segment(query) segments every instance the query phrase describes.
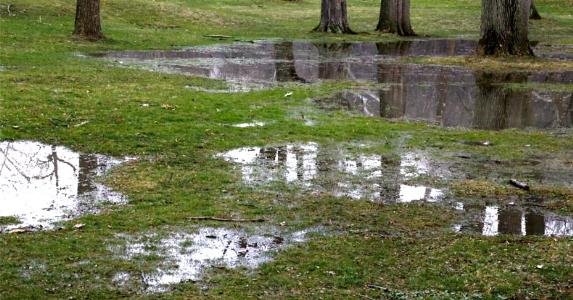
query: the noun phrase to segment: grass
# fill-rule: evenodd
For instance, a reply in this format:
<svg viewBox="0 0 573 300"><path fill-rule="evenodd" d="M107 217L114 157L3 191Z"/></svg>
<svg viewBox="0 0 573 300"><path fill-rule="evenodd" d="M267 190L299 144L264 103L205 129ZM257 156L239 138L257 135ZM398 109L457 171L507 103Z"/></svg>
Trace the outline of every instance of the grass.
<svg viewBox="0 0 573 300"><path fill-rule="evenodd" d="M273 145L311 141L322 144L367 143L367 152L400 154L404 151L426 151L438 159L449 159L446 154L467 153L488 160L517 160L552 156L571 160L573 141L572 131L550 132L509 130L499 131L445 129L420 123L388 121L339 112L324 112L309 107L309 99L324 96L356 85L332 82L309 86L291 86L237 94L209 94L184 87L220 88L222 82L110 66L107 62L81 57L81 53L113 50L174 48L225 42L203 36L209 34L230 35L239 40L276 38L333 41L392 41L398 37L371 32L376 23L378 3L363 0L349 1L350 23L361 34L349 36L310 33L318 18L318 0L291 2L279 0L109 0L102 3L103 26L107 39L94 44L71 39L74 9L72 1L19 0L13 7L15 16L0 15L0 140L36 140L50 144L65 145L77 151L141 157L100 180L129 196L128 205L105 208L101 214L86 216L68 223L65 230L16 235L0 234L0 299L53 298L107 299L112 298L349 298L384 297L392 299L425 298L571 298L572 255L570 239L514 236L487 237L452 234L449 229L456 217L449 208L431 204L385 205L296 191L280 185L264 191L240 184L240 173L229 164L212 155L235 147ZM295 230L317 225L327 226L334 236L320 236L276 254L275 260L251 272L231 269L212 271L201 284L181 283L168 293L157 295L141 294L140 287L120 289L111 282L118 269L136 272L154 269L162 258L149 258L140 264L110 255L109 245L122 242L117 235L190 230L188 216L207 215L268 218L269 224ZM419 34L440 37L478 38L479 1L417 0L412 3L412 24ZM536 3L545 20L533 22L531 37L545 44L573 45L573 9L568 0L541 0ZM468 181L442 183L456 191L473 191L471 197L514 194L514 190L502 186L497 177ZM474 60L476 67L496 70L517 65L519 69L555 70L537 60L521 62L506 59ZM571 195L570 185L562 183L539 193L560 197ZM227 125L253 120L270 122L267 127L239 129ZM552 203L554 210L571 213L571 200ZM315 127L305 126L299 116L301 112L318 123ZM466 142L491 141L492 147L476 147ZM76 222L87 224L80 230L69 229ZM12 218L1 218L0 224L14 223ZM568 62L554 68L570 70ZM284 93L292 91L294 96L285 99Z"/></svg>

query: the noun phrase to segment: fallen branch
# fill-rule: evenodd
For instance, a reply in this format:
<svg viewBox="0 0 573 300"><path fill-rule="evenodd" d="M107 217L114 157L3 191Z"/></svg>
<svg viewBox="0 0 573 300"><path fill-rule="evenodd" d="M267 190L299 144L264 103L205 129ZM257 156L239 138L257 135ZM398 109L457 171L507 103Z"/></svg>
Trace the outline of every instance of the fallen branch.
<svg viewBox="0 0 573 300"><path fill-rule="evenodd" d="M530 188L526 183L519 181L515 179L510 179L509 182L512 186L516 187L523 190L528 191L530 190Z"/></svg>
<svg viewBox="0 0 573 300"><path fill-rule="evenodd" d="M213 217L204 216L200 216L198 217L189 217L190 220L198 220L202 221L205 220L212 221L231 222L265 222L266 220L262 218L254 219L232 219Z"/></svg>

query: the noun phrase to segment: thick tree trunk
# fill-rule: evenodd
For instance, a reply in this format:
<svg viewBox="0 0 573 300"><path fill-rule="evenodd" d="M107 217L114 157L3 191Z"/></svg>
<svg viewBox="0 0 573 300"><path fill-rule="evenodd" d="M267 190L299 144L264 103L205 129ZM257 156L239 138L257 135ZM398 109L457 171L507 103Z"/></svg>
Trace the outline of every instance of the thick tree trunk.
<svg viewBox="0 0 573 300"><path fill-rule="evenodd" d="M381 6L379 20L376 30L378 31L385 32L395 33L401 36L414 36L416 35L412 28L410 20L410 0L381 0Z"/></svg>
<svg viewBox="0 0 573 300"><path fill-rule="evenodd" d="M481 38L479 42L478 51L479 55L519 55L524 56L533 55L528 38L528 23L531 0L482 0L481 34Z"/></svg>
<svg viewBox="0 0 573 300"><path fill-rule="evenodd" d="M534 0L531 0L530 13L530 14L529 18L532 19L537 20L542 19L542 18L537 9L535 5Z"/></svg>
<svg viewBox="0 0 573 300"><path fill-rule="evenodd" d="M96 41L104 38L101 28L100 13L100 0L77 0L74 35L83 39L92 41Z"/></svg>
<svg viewBox="0 0 573 300"><path fill-rule="evenodd" d="M347 14L347 4L346 0L321 0L321 15L320 24L314 28L314 31L321 32L344 33L348 33L352 34L356 32L351 30L349 24Z"/></svg>

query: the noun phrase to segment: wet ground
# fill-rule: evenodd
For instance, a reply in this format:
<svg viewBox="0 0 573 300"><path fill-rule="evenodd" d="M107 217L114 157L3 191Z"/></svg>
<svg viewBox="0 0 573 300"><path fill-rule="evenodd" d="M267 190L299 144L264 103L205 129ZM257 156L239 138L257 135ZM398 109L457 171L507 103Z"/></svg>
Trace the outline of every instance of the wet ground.
<svg viewBox="0 0 573 300"><path fill-rule="evenodd" d="M81 154L64 147L29 141L21 141L9 142L0 142L0 217L15 217L19 223L0 226L1 230L9 232L15 229L39 230L53 228L56 222L72 219L84 214L96 213L103 203L122 203L126 201L124 196L111 190L95 180L99 177L107 173L110 169L123 163L126 159L117 159L95 154Z"/></svg>
<svg viewBox="0 0 573 300"><path fill-rule="evenodd" d="M544 128L571 127L573 120L572 91L554 92L539 89L517 90L508 88L508 84L573 84L573 71L553 72L481 72L459 67L432 65L401 64L397 61L403 57L430 56L465 56L475 54L476 42L469 40L415 40L388 43L347 43L331 44L304 42L268 42L242 43L220 46L196 47L172 51L117 52L95 54L95 56L112 60L122 65L133 66L155 71L193 75L226 81L231 92L245 91L272 86L282 83L314 83L328 80L386 84L387 88L343 92L329 98L316 100L320 106L328 108L346 108L371 116L429 121L446 126L488 129L522 128L527 127ZM545 58L571 60L573 56L548 45L533 47L539 57Z"/></svg>
<svg viewBox="0 0 573 300"><path fill-rule="evenodd" d="M275 227L262 225L256 228L254 233L243 229L233 229L204 227L193 233L180 232L172 233L168 238L158 239L152 234L137 237L123 236L128 246L111 249L115 254L124 259L135 261L144 260L149 256L160 255L165 258L164 263L156 270L148 273L134 274L122 271L117 273L114 278L114 283L121 288L131 289L143 287L146 292L159 292L167 290L169 285L186 281L195 281L200 279L204 272L217 268L240 268L253 269L266 262L270 261L273 253L294 244L303 242L307 239L307 235L318 230L314 228L290 233L283 232Z"/></svg>
<svg viewBox="0 0 573 300"><path fill-rule="evenodd" d="M264 148L258 147L245 147L222 153L217 156L235 164L239 170L244 184L266 189L276 183L296 187L303 191L317 195L329 195L357 200L365 200L387 204L407 203L417 201L445 205L458 211L460 222L454 226L454 231L487 235L508 234L563 236L573 236L573 217L556 215L543 208L544 197L525 196L499 197L499 199L476 199L457 197L443 187L453 180L464 180L485 179L502 182L506 182L513 177L524 178L536 185L556 185L570 187L573 182L573 168L555 162L556 158L547 157L547 160L529 161L497 161L490 164L481 160L451 155L440 161L423 152L406 152L399 155L387 154L382 155L357 153L348 149L362 148L359 146L326 146L315 143L306 143ZM468 160L472 160L475 165L489 165L476 169ZM557 164L561 167L548 167Z"/></svg>

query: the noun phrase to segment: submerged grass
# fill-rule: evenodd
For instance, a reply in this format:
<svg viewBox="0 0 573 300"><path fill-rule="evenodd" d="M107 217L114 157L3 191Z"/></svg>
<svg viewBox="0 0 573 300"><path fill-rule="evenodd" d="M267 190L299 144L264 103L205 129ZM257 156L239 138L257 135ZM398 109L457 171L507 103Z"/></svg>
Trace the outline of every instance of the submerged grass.
<svg viewBox="0 0 573 300"><path fill-rule="evenodd" d="M103 2L102 9L105 40L94 44L71 39L74 9L72 1L20 0L12 8L14 17L0 11L0 140L30 139L64 145L80 151L141 157L114 172L103 180L130 197L128 205L108 208L96 216L86 216L74 221L86 224L81 230L67 230L18 235L0 235L0 299L46 298L121 298L125 297L204 298L342 298L376 297L399 298L496 298L566 298L571 296L572 255L570 238L456 236L448 231L454 216L447 208L426 204L387 206L367 202L296 193L289 190L261 191L237 183L241 178L227 163L212 156L218 152L244 146L280 145L293 142L340 143L344 142L369 143L374 151L389 153L411 149L435 152L462 152L492 159L512 159L573 151L573 132L491 131L444 129L424 124L371 119L339 112L323 113L308 108L308 99L326 95L352 85L348 83L328 83L310 86L292 86L238 94L210 94L185 87L192 86L210 89L221 89L221 82L176 75L167 75L119 67L78 55L86 52L133 49L160 49L226 42L203 36L209 34L226 34L240 40L273 38L329 40L395 40L395 36L370 32L376 23L378 3L363 0L350 2L350 21L355 30L369 32L351 36L309 33L318 20L319 1L181 0L116 0ZM140 289L119 289L111 280L119 269L137 273L153 269L162 258L150 258L141 265L110 256L109 242L118 242L117 233L140 234L156 228L185 228L191 216L267 217L270 224L303 228L316 225L328 226L338 236L313 238L309 243L288 249L249 276L240 270L216 270L204 281L205 290L195 283L178 284L172 293L142 296ZM478 1L422 0L413 2L413 24L418 33L435 37L478 37L479 7ZM572 44L573 8L565 0L547 0L536 3L545 19L532 25L532 36L544 43ZM460 189L488 195L514 192L488 182L462 182ZM255 120L269 122L266 127L241 129L227 125ZM495 70L522 62L475 61L476 65L487 63ZM475 147L465 142L492 141L493 147ZM315 119L317 126L306 126L300 112ZM532 60L527 67L547 70L551 67ZM12 218L1 218L0 224L14 223ZM293 92L293 97L285 98L285 92Z"/></svg>

